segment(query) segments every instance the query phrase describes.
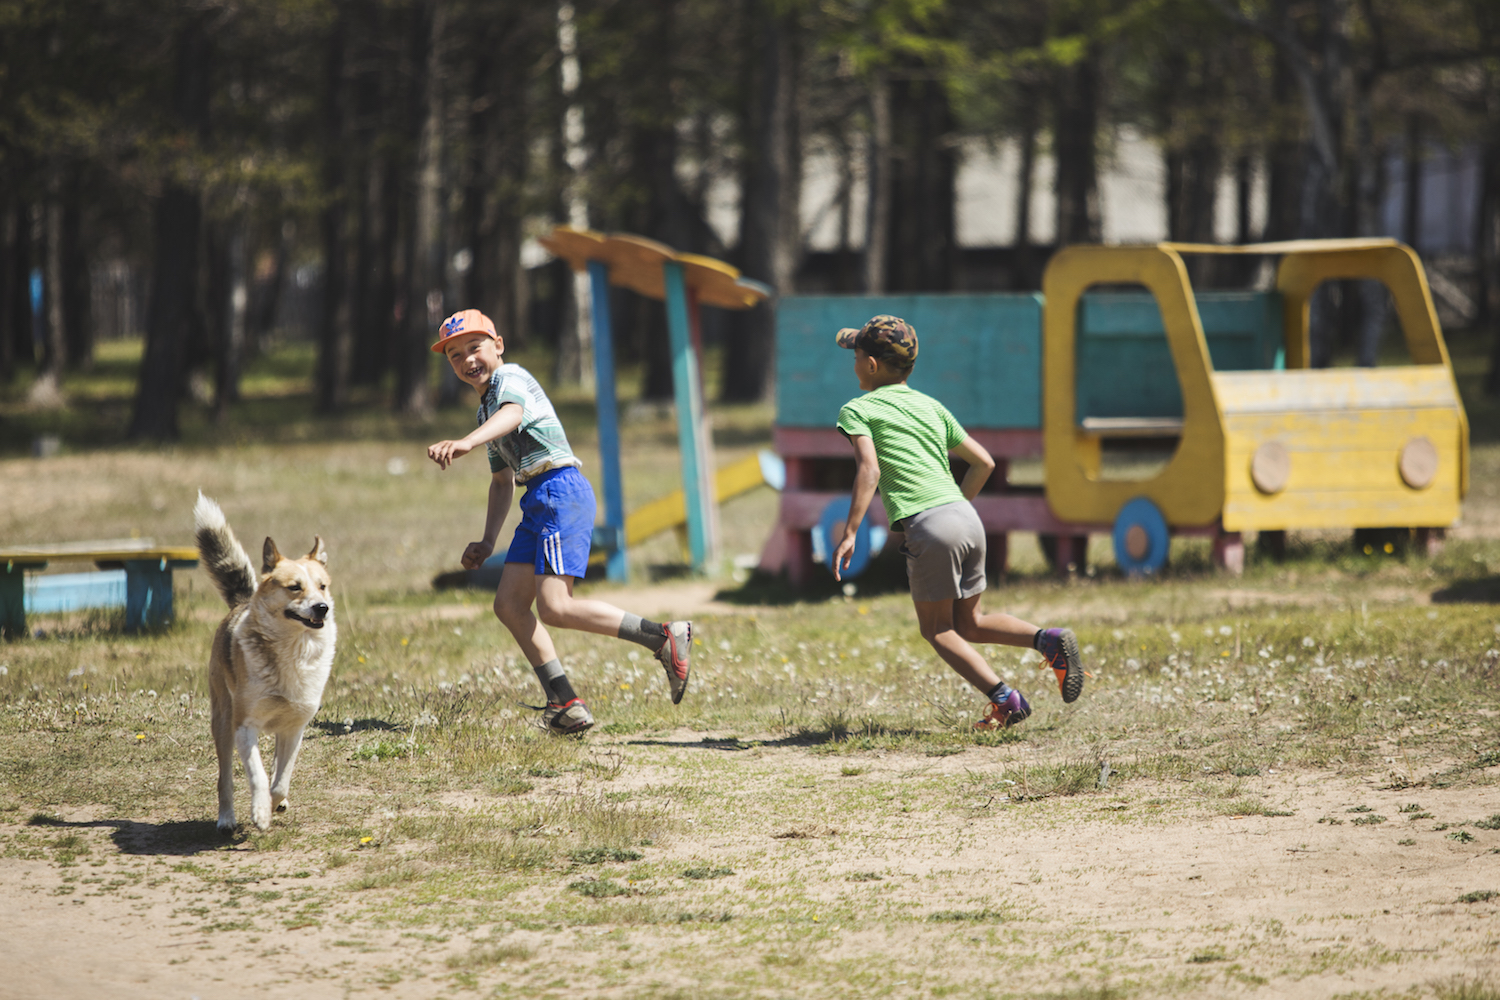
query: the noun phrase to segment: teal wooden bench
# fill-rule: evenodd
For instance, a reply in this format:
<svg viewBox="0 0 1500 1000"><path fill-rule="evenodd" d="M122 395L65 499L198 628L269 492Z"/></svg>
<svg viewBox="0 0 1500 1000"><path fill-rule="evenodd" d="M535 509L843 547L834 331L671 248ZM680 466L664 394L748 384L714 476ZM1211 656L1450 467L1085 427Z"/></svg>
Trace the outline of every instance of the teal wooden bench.
<svg viewBox="0 0 1500 1000"><path fill-rule="evenodd" d="M9 639L26 637L27 594L26 573L43 570L52 562L93 562L99 570L124 570L123 602L111 588L95 586L96 573L71 574L45 577L33 582L47 581L47 602L36 610L54 610L125 606L127 631L134 632L164 626L173 619L173 570L197 567L199 551L193 546L159 546L149 539L128 539L115 541L68 543L0 549L0 634Z"/></svg>

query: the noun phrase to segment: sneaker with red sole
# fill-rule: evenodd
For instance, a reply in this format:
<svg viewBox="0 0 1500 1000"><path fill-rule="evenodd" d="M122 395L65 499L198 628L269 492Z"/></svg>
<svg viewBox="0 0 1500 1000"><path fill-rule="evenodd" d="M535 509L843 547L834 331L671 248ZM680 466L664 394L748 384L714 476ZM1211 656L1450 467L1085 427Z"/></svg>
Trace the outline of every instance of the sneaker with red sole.
<svg viewBox="0 0 1500 1000"><path fill-rule="evenodd" d="M1077 700L1081 693L1086 675L1081 663L1081 657L1077 640L1072 630L1064 628L1053 628L1042 631L1037 648L1054 671L1064 703L1071 703Z"/></svg>
<svg viewBox="0 0 1500 1000"><path fill-rule="evenodd" d="M593 726L596 722L581 698L575 698L563 704L548 703L543 709L540 723L542 727L553 733L561 735L580 735Z"/></svg>
<svg viewBox="0 0 1500 1000"><path fill-rule="evenodd" d="M1031 713L1030 705L1018 690L1013 689L1002 704L992 702L987 705L983 718L974 724L974 728L986 730L1000 729L1015 725L1025 720Z"/></svg>
<svg viewBox="0 0 1500 1000"><path fill-rule="evenodd" d="M680 703L687 687L689 674L689 663L692 641L692 623L687 621L663 623L665 641L655 655L665 670L674 704Z"/></svg>

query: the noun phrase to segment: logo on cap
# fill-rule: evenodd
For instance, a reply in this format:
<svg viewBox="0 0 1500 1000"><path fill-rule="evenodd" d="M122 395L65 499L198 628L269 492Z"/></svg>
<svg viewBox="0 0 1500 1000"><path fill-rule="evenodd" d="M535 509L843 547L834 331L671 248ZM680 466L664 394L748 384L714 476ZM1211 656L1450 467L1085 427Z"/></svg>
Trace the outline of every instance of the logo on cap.
<svg viewBox="0 0 1500 1000"><path fill-rule="evenodd" d="M443 347L446 341L463 334L481 332L498 339L498 335L493 323L485 314L475 309L469 309L454 314L443 321L439 328L439 340L430 347L433 352L442 353Z"/></svg>

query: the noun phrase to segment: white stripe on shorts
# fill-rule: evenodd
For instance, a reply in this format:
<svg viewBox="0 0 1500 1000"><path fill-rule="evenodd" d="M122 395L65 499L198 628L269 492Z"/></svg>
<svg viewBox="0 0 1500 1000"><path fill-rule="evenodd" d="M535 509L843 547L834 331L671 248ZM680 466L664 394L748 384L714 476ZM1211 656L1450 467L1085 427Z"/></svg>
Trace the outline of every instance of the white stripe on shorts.
<svg viewBox="0 0 1500 1000"><path fill-rule="evenodd" d="M563 575L563 565L561 532L547 536L543 539L545 562L555 575Z"/></svg>

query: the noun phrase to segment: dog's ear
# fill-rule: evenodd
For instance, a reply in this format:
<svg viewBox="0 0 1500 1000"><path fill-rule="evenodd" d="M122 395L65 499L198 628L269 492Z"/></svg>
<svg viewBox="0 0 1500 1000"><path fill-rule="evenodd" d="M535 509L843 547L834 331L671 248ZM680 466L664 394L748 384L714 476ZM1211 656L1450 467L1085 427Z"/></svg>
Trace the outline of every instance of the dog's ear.
<svg viewBox="0 0 1500 1000"><path fill-rule="evenodd" d="M315 541L312 549L305 558L315 560L326 566L328 561L328 557L325 545L320 536L315 536Z"/></svg>
<svg viewBox="0 0 1500 1000"><path fill-rule="evenodd" d="M273 540L268 536L265 540L263 548L263 561L262 572L270 573L283 558Z"/></svg>

